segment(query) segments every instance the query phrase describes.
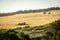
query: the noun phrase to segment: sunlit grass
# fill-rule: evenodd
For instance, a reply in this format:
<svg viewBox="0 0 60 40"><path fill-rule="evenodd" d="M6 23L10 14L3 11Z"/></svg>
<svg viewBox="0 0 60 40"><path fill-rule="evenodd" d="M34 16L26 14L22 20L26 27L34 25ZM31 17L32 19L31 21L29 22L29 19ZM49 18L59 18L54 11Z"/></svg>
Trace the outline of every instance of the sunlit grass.
<svg viewBox="0 0 60 40"><path fill-rule="evenodd" d="M55 20L60 19L60 10L54 10L56 11L51 11L51 14L48 14L48 12L45 14L42 13L44 12L31 13L23 14L19 14L8 16L6 16L0 17L0 28L13 28L20 27L20 25L16 25L23 22L27 22L26 23L30 25L28 26L34 26L43 25L51 22Z"/></svg>

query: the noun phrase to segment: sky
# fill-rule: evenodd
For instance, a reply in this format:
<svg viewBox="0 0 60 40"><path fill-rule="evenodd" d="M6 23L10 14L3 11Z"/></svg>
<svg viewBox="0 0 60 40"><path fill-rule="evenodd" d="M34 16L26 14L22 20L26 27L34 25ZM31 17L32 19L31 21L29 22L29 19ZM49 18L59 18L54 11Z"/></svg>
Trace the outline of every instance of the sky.
<svg viewBox="0 0 60 40"><path fill-rule="evenodd" d="M1 13L14 12L20 10L28 10L33 9L31 10L36 9L40 9L52 7L60 7L60 0L0 0L0 11Z"/></svg>

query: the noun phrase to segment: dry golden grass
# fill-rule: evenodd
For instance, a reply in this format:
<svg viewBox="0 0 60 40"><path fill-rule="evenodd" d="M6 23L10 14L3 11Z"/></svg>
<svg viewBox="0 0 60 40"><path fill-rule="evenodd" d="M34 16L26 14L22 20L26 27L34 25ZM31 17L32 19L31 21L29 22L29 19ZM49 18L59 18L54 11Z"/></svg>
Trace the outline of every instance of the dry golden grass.
<svg viewBox="0 0 60 40"><path fill-rule="evenodd" d="M51 14L48 14L48 12L45 14L42 13L44 12L31 13L23 14L19 14L8 16L6 16L0 17L0 29L5 28L10 29L8 28L13 28L20 27L16 24L20 23L25 22L31 26L35 26L42 25L49 23L55 20L60 19L60 10L54 10L56 11L51 11Z"/></svg>

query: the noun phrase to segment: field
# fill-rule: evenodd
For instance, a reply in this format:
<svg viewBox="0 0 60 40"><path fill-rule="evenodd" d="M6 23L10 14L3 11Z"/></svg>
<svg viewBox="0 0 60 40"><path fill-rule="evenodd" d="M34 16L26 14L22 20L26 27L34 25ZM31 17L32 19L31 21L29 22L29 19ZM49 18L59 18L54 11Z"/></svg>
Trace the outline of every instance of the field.
<svg viewBox="0 0 60 40"><path fill-rule="evenodd" d="M14 28L22 26L23 25L17 25L20 23L27 22L25 23L29 25L30 26L34 26L32 27L37 26L47 24L53 22L55 20L60 19L60 10L55 10L50 12L52 14L48 14L49 12L47 11L45 15L43 12L42 12L31 13L19 14L7 16L4 16L0 17L0 29L6 29L4 28L9 29L12 28L10 29Z"/></svg>

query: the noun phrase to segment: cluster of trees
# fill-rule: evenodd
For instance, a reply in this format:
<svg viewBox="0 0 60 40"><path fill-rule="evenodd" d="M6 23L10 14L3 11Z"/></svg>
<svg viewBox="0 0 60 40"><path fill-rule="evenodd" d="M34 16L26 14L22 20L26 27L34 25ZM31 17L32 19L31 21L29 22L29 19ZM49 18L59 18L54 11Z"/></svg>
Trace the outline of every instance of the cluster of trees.
<svg viewBox="0 0 60 40"><path fill-rule="evenodd" d="M49 24L49 28L47 32L46 31L45 35L43 35L43 38L47 40L60 40L60 19L56 21Z"/></svg>
<svg viewBox="0 0 60 40"><path fill-rule="evenodd" d="M27 10L21 11L23 10L20 11L15 12L17 13L29 13L40 12L47 11L56 10L60 10L60 7L53 7L45 9L39 9L31 10Z"/></svg>
<svg viewBox="0 0 60 40"><path fill-rule="evenodd" d="M7 30L3 29L5 30L0 30L0 40L30 40L29 35L27 35L22 32L20 32L20 33L14 30Z"/></svg>
<svg viewBox="0 0 60 40"><path fill-rule="evenodd" d="M56 10L60 10L60 7L53 7L45 9L41 9L31 10L23 10L25 11L21 10L15 12L7 13L0 13L0 16L6 16L18 14L25 13L23 14L27 13L31 13L40 12L49 11Z"/></svg>
<svg viewBox="0 0 60 40"><path fill-rule="evenodd" d="M0 13L1 18L3 16L15 15L17 13Z"/></svg>

